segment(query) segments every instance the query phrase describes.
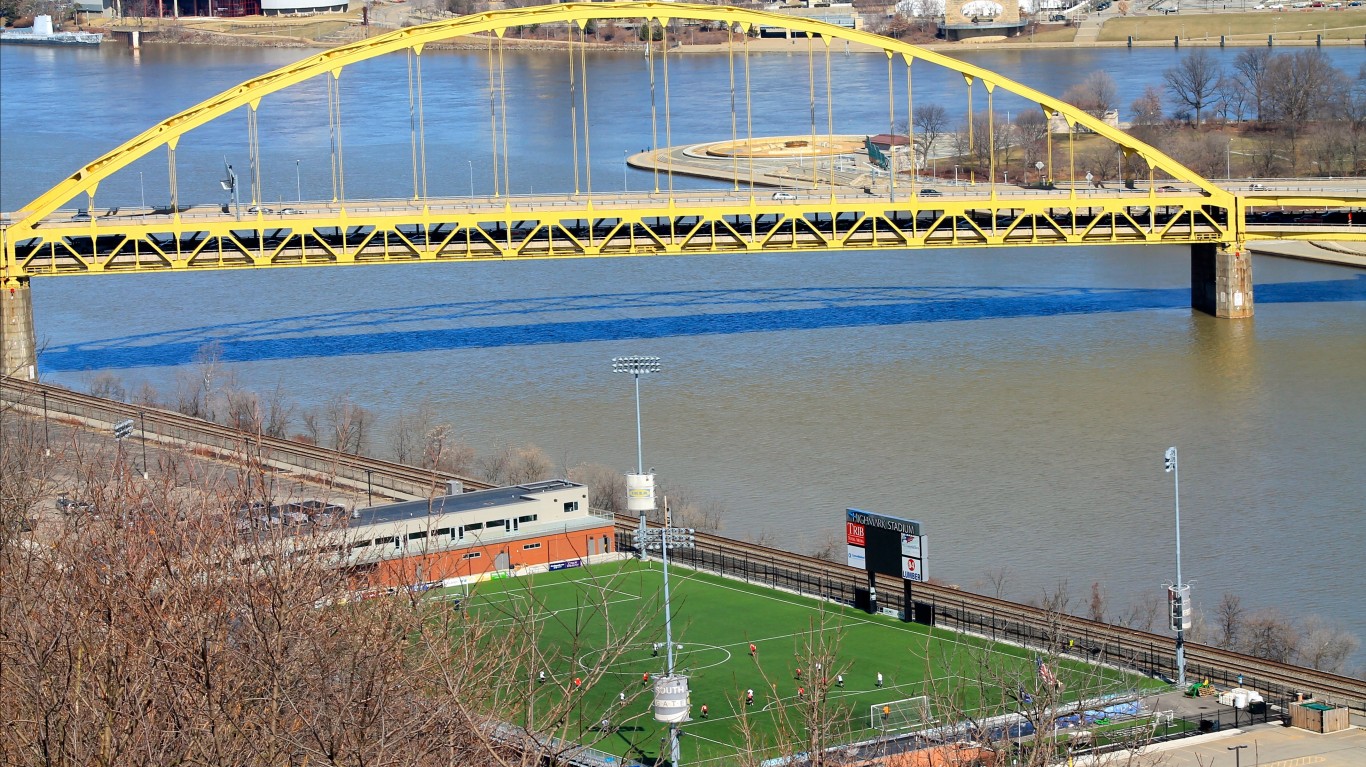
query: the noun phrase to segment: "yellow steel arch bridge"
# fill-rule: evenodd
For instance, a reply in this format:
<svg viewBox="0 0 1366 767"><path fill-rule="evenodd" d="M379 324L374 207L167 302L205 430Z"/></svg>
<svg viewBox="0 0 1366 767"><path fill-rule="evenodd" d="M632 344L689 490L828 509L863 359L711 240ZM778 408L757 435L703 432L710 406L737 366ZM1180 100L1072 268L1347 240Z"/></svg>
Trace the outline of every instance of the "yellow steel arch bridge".
<svg viewBox="0 0 1366 767"><path fill-rule="evenodd" d="M157 124L81 168L19 210L2 215L0 281L12 299L26 301L31 278L63 275L475 260L804 250L1129 244L1179 244L1193 246L1193 305L1220 317L1251 316L1251 271L1243 243L1256 238L1366 240L1361 229L1289 220L1258 221L1258 209L1347 208L1366 206L1366 191L1358 187L1233 190L1213 183L1158 150L1072 105L982 68L910 44L801 17L718 6L641 2L564 4L485 13L407 28L322 52L237 85ZM574 164L574 189L552 194L511 195L508 92L503 62L509 28L562 27L566 39L555 50L569 74L572 121L566 149ZM653 189L635 192L594 189L588 56L591 25L605 22L648 30L659 42L643 47L649 70L649 116L657 147L631 159L653 173ZM460 38L487 53L487 82L461 84L487 98L493 195L449 197L428 195L422 56L424 49ZM349 66L394 53L407 57L412 196L371 201L347 197L345 164L359 161L343 139L341 78ZM332 195L297 209L266 209L260 176L258 110L264 99L316 78L326 81ZM717 88L718 141L729 140L719 162L672 146L669 66L682 22L701 22L724 32L730 82ZM850 172L840 159L849 138L835 132L832 46L842 40L886 57L886 130L910 149L899 161L891 148L890 172ZM793 114L808 117L780 145L807 153L796 173L758 160L748 42L758 30L776 28L795 36L793 76L805 80L810 98L791 105ZM971 185L924 177L926 135L916 133L913 73L928 65L959 74L967 101L966 144L979 160ZM229 170L222 187L236 195L235 205L182 200L175 154L184 136L244 108L251 168L244 183ZM1051 123L1066 122L1065 132L1049 130L1032 185L997 183L1010 149L994 100L999 91L1036 106ZM169 205L97 207L101 183L158 150L166 152ZM8 307L5 324L5 374L33 359L31 310ZM1119 167L1106 186L1080 174L1077 143L1108 141ZM684 189L674 179L699 175L729 179L730 189Z"/></svg>

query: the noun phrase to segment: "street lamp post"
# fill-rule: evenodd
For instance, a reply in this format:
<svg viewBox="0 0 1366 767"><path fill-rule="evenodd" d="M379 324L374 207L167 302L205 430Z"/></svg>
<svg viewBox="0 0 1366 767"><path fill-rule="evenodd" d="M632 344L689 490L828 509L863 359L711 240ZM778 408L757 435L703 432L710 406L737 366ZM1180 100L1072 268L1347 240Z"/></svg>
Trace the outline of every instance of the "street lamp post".
<svg viewBox="0 0 1366 767"><path fill-rule="evenodd" d="M475 196L474 176L472 165L472 160L466 160L469 167L470 198Z"/></svg>
<svg viewBox="0 0 1366 767"><path fill-rule="evenodd" d="M1166 450L1164 456L1164 470L1173 474L1176 535L1176 581L1169 590L1170 623L1177 636L1175 650L1179 686L1184 688L1186 682L1184 648L1184 630L1190 625L1189 614L1189 586L1182 581L1181 566L1178 450L1173 446Z"/></svg>
<svg viewBox="0 0 1366 767"><path fill-rule="evenodd" d="M628 150L623 148L623 192L628 191L628 171L629 167L628 158Z"/></svg>
<svg viewBox="0 0 1366 767"><path fill-rule="evenodd" d="M140 204L140 206L145 216L146 209L145 196L144 175L143 171L139 171Z"/></svg>
<svg viewBox="0 0 1366 767"><path fill-rule="evenodd" d="M959 177L958 173L959 169L959 165L955 163L954 168L954 184L958 183Z"/></svg>
<svg viewBox="0 0 1366 767"><path fill-rule="evenodd" d="M1234 752L1235 756L1235 767L1240 767L1240 754L1241 750L1246 749L1246 745L1227 746L1227 750Z"/></svg>
<svg viewBox="0 0 1366 767"><path fill-rule="evenodd" d="M367 502L368 506L373 506L372 476L372 470L368 469L366 470L367 484Z"/></svg>
<svg viewBox="0 0 1366 767"><path fill-rule="evenodd" d="M672 528L666 497L665 502L665 527L653 530L642 530L637 537L637 546L643 551L647 548L659 547L662 560L666 656L666 672L662 681L668 694L688 699L686 693L680 695L679 691L686 688L687 676L675 677L674 656L674 645L672 641L668 554L670 548L691 548L695 546L695 530L688 528ZM682 718L671 710L666 716L657 718L668 721L671 758L671 766L678 767L681 760L677 723Z"/></svg>
<svg viewBox="0 0 1366 767"><path fill-rule="evenodd" d="M48 416L47 395L46 389L42 393L45 441L44 439L45 449L44 453L45 457L51 455L50 450L50 437Z"/></svg>
<svg viewBox="0 0 1366 767"><path fill-rule="evenodd" d="M296 202L302 202L301 186L300 160L296 159Z"/></svg>
<svg viewBox="0 0 1366 767"><path fill-rule="evenodd" d="M146 446L147 442L145 426L145 411L140 411L139 413L142 448L142 470L143 479L148 479L149 475L148 468Z"/></svg>
<svg viewBox="0 0 1366 767"><path fill-rule="evenodd" d="M637 471L635 476L639 487L630 487L628 482L628 509L634 506L640 512L639 523L639 533L643 536L647 527L647 512L653 508L653 478L646 475L643 459L643 443L642 438L639 379L641 375L661 371L661 359L656 356L636 356L613 357L612 362L612 372L627 373L633 375L635 390L635 405L637 440ZM634 496L637 492L641 495L638 499ZM645 552L641 549L642 559Z"/></svg>

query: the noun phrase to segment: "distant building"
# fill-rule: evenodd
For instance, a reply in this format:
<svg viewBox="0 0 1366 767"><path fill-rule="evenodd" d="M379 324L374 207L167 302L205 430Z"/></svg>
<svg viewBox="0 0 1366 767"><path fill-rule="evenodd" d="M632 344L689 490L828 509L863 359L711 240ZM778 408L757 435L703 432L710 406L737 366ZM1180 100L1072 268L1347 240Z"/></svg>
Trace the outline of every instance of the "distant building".
<svg viewBox="0 0 1366 767"><path fill-rule="evenodd" d="M1049 132L1055 134L1065 134L1069 132L1069 127L1063 114L1055 112L1049 117ZM1112 109L1105 112L1100 119L1108 126L1118 128L1120 127L1118 110ZM1074 126L1077 133L1088 133L1093 132L1088 128L1079 124Z"/></svg>
<svg viewBox="0 0 1366 767"><path fill-rule="evenodd" d="M946 40L953 41L986 38L1012 37L1019 35L1027 24L1021 17L1019 0L948 0L945 4L945 14L940 26L940 33Z"/></svg>
<svg viewBox="0 0 1366 767"><path fill-rule="evenodd" d="M316 13L340 13L348 10L349 4L348 0L260 0L260 13L265 16L282 15L300 15Z"/></svg>
<svg viewBox="0 0 1366 767"><path fill-rule="evenodd" d="M410 586L531 566L573 566L592 556L614 551L614 519L590 511L587 486L565 480L549 480L521 485L392 504L357 510L342 533L347 543L340 562L360 584L385 587Z"/></svg>
<svg viewBox="0 0 1366 767"><path fill-rule="evenodd" d="M851 2L825 2L821 0L804 0L803 2L787 3L772 3L765 6L764 10L823 22L844 28L857 30L865 28L864 21ZM786 38L805 37L804 33L794 33L784 27L761 25L759 29L759 36Z"/></svg>

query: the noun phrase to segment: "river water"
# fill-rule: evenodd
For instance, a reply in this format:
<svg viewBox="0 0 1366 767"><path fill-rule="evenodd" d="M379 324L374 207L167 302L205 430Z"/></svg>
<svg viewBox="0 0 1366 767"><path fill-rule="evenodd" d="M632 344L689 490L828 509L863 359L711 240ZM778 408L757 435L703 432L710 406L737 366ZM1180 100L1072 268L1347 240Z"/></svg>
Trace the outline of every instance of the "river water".
<svg viewBox="0 0 1366 767"><path fill-rule="evenodd" d="M1115 609L1160 593L1175 569L1173 478L1161 470L1167 446L1180 448L1183 567L1200 609L1231 590L1252 606L1324 616L1366 637L1366 601L1358 591L1366 534L1366 276L1358 270L1262 257L1256 261L1256 319L1217 321L1189 310L1189 256L1180 248L1072 248L643 258L54 279L33 285L43 378L81 388L101 370L167 390L199 345L218 340L238 381L265 391L279 384L304 407L346 396L386 418L428 400L478 449L535 442L563 466L595 461L627 470L636 461L631 380L608 372L611 356L659 354L665 371L642 379L646 462L667 482L724 506L723 531L803 552L841 531L846 506L919 519L927 530L931 576L978 587L992 569L1009 571L1006 595L1026 600L1066 579L1079 605L1099 580ZM234 83L299 58L300 51L148 46L136 61L123 49L80 50L0 47L0 208L12 211L85 162L160 119ZM480 54L425 54L429 192L435 195L487 194L493 187L484 57ZM411 195L405 62L393 58L343 75L348 196ZM507 56L512 191L565 191L573 182L565 61L545 53ZM603 54L589 60L594 188L644 189L652 177L623 168L622 155L666 140L650 132L646 73L639 54ZM262 102L263 198L281 204L330 196L325 92L318 85ZM1125 105L1175 61L1171 50L976 52L972 60L1055 95L1102 66L1115 76ZM673 143L729 138L727 58L702 54L671 59ZM753 56L758 136L807 124L807 56L797 51ZM183 201L219 202L223 157L245 169L245 120L232 117L185 139L178 157ZM836 131L885 131L885 59L836 55ZM101 205L165 202L166 156L157 153L101 186ZM916 69L915 98L963 114L962 79ZM1328 49L1336 65L1354 73L1360 50ZM823 61L817 59L819 111L824 126Z"/></svg>

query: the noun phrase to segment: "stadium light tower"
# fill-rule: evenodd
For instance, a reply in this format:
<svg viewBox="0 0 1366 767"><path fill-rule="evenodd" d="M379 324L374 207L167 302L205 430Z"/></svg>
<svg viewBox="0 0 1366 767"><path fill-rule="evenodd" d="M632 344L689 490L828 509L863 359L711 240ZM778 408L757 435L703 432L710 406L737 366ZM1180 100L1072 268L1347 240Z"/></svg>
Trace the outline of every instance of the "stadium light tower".
<svg viewBox="0 0 1366 767"><path fill-rule="evenodd" d="M1180 537L1179 477L1178 454L1177 447L1168 447L1164 455L1164 471L1173 474L1176 533L1176 581L1168 590L1170 625L1176 636L1176 661L1178 676L1178 685L1184 688L1186 681L1184 647L1184 630L1191 627L1190 594L1190 586L1183 582L1181 571Z"/></svg>
<svg viewBox="0 0 1366 767"><path fill-rule="evenodd" d="M654 483L652 474L647 474L643 462L643 447L641 423L640 394L640 375L661 371L661 359L656 356L641 356L637 355L612 358L612 372L627 373L633 376L635 388L635 405L637 440L637 473L627 475L627 510L639 512L639 534L643 535L647 527L647 514L654 509ZM644 548L640 552L640 557L644 559Z"/></svg>

